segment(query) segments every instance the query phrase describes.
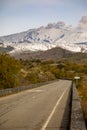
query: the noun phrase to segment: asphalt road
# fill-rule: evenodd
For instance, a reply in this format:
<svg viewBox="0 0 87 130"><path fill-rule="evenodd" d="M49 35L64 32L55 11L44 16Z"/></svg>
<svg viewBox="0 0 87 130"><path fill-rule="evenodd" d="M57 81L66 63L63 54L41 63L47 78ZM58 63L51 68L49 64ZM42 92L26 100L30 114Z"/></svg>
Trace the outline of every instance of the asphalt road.
<svg viewBox="0 0 87 130"><path fill-rule="evenodd" d="M60 80L53 83L41 86L41 87L30 90L27 90L23 92L5 97L0 98L0 130L67 130L67 126L69 123L68 115L69 115L68 109L69 103L68 99L70 99L71 81L65 80Z"/></svg>

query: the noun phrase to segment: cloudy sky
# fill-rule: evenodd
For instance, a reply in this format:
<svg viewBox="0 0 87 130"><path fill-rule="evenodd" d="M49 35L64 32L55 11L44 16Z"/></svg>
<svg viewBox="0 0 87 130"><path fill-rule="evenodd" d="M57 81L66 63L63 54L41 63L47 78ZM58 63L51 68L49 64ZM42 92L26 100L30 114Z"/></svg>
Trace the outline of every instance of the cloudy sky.
<svg viewBox="0 0 87 130"><path fill-rule="evenodd" d="M87 0L0 0L0 36L2 35L6 35L10 34L27 30L31 28L36 28L43 25L45 26L47 24L51 22L65 21L67 25L68 24L73 24L71 25L76 26L77 25L79 20L80 20L82 16L87 16Z"/></svg>

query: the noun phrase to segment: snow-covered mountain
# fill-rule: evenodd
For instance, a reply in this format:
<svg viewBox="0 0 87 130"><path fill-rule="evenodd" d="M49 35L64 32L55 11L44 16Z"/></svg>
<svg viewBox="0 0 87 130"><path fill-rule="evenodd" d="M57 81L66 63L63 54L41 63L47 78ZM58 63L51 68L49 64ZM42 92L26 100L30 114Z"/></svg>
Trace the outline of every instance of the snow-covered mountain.
<svg viewBox="0 0 87 130"><path fill-rule="evenodd" d="M6 47L9 46L15 49L11 50L11 52L31 51L37 51L41 50L43 51L56 47L61 47L61 48L75 52L87 52L87 16L83 16L80 21L77 27L75 28L71 27L73 26L68 26L63 22L61 21L57 23L51 23L49 24L45 27L43 26L39 28L35 29L31 29L27 31L20 33L10 35L6 36L0 37L0 46Z"/></svg>

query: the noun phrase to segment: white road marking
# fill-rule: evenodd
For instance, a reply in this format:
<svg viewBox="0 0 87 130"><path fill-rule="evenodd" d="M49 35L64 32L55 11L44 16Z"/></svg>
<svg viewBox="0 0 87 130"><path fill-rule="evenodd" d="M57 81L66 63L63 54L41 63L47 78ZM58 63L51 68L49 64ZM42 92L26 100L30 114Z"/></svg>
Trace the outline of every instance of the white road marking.
<svg viewBox="0 0 87 130"><path fill-rule="evenodd" d="M41 130L45 130L45 129L50 121L55 111L61 100L66 92L68 88L67 87L61 96L58 100L52 111L46 121Z"/></svg>

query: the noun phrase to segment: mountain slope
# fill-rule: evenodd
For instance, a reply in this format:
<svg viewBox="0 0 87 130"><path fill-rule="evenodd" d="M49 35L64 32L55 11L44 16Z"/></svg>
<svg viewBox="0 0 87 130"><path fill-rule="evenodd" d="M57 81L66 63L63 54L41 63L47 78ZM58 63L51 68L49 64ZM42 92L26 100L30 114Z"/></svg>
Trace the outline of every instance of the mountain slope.
<svg viewBox="0 0 87 130"><path fill-rule="evenodd" d="M75 61L80 62L78 61L83 62L84 61L85 62L86 61L87 63L87 53L83 53L79 52L80 53L74 53L70 51L57 47L55 48L53 48L49 50L45 51L31 52L24 52L12 54L12 57L13 55L16 59L29 60L37 59L46 60L51 60L49 59L53 60L57 60L68 59L70 62L70 60L73 61L71 60Z"/></svg>

